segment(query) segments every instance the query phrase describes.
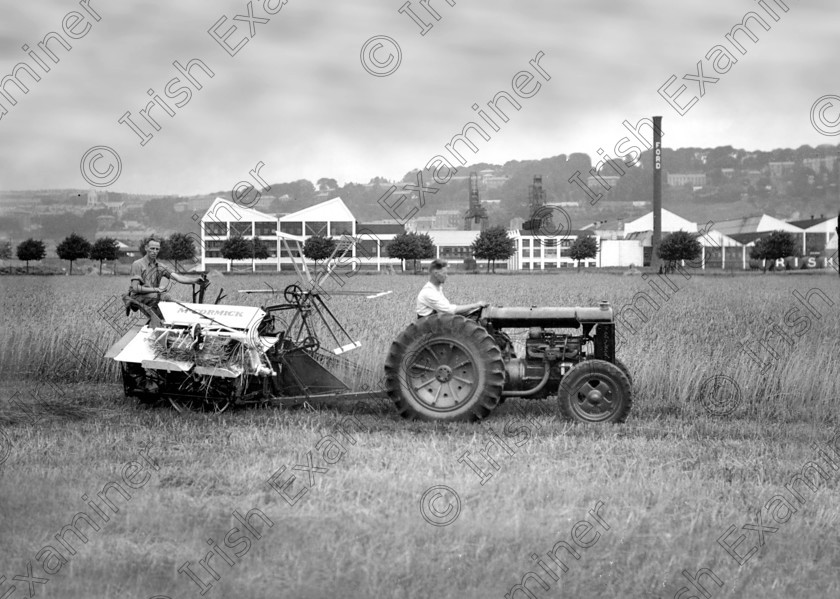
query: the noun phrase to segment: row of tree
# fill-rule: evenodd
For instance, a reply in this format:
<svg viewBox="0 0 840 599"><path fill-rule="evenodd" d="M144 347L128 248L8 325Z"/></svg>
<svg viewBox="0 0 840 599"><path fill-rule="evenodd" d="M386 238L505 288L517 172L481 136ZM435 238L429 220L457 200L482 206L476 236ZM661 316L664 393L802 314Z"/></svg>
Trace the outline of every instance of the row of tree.
<svg viewBox="0 0 840 599"><path fill-rule="evenodd" d="M92 244L80 235L73 233L64 239L56 248L56 253L60 259L69 261L71 274L74 260L89 258L100 262L100 275L103 261L117 260L119 247L116 240L109 238L104 238L97 240ZM29 262L42 260L46 255L45 244L39 240L30 238L17 245L16 252L17 259L26 262L26 272L28 273ZM10 241L0 246L0 259L10 259L12 254Z"/></svg>
<svg viewBox="0 0 840 599"><path fill-rule="evenodd" d="M503 227L497 226L481 231L470 247L473 258L488 260L488 271L495 272L495 262L499 260L508 260L515 252L515 245L514 241ZM387 247L389 257L413 261L416 273L416 260L435 258L434 244L429 234L407 233L396 236ZM584 236L576 239L569 248L569 258L579 261L596 257L598 248L596 238L589 236Z"/></svg>
<svg viewBox="0 0 840 599"><path fill-rule="evenodd" d="M69 261L71 275L73 264L76 260L89 258L100 262L100 275L103 262L117 260L119 256L119 247L116 240L105 237L92 243L76 233L72 233L57 246L56 253L60 259ZM471 246L472 257L489 261L488 270L495 272L495 261L506 260L515 252L514 242L503 227L492 227L481 232ZM386 254L392 258L412 261L415 273L418 260L435 258L434 242L428 234L412 233L398 234L386 247ZM224 241L219 249L222 257L231 261L265 259L270 257L270 250L265 241L258 237L247 239L239 235L234 235ZM196 249L192 238L185 234L175 233L162 241L158 259L172 261L178 269L181 262L195 261ZM302 249L304 257L316 262L332 257L336 247L336 239L320 236L312 236L307 239ZM46 255L46 248L42 241L31 238L20 243L16 249L17 259L26 262L27 274L30 261L42 260ZM597 243L593 237L583 237L577 239L570 248L570 257L579 260L596 257ZM0 247L0 259L10 259L12 246L7 242ZM143 256L148 238L140 240L138 249Z"/></svg>
<svg viewBox="0 0 840 599"><path fill-rule="evenodd" d="M702 246L698 240L698 235L682 231L677 231L666 236L661 242L657 250L657 254L665 263L665 272L672 272L680 261L692 262L699 259L702 254ZM768 235L758 239L750 250L750 258L754 260L764 260L769 262L770 271L774 269L776 260L797 255L798 251L798 246L793 236L789 232L775 231Z"/></svg>
<svg viewBox="0 0 840 599"><path fill-rule="evenodd" d="M96 240L92 243L80 235L74 232L63 240L56 248L56 254L60 259L69 261L71 275L73 264L76 260L87 259L99 261L99 273L102 274L102 266L105 261L116 261L119 257L119 245L117 240L107 237ZM179 262L184 261L195 260L196 250L192 240L187 234L175 233L163 241L159 258L174 261L177 267ZM29 262L42 260L46 255L46 248L44 242L30 237L17 245L15 253L18 260L26 262L26 272L28 273ZM12 255L11 242L6 242L0 246L0 259L10 259ZM145 254L145 245L148 239L142 239L139 248L141 254Z"/></svg>
<svg viewBox="0 0 840 599"><path fill-rule="evenodd" d="M74 260L87 258L99 261L101 274L103 261L114 261L119 257L117 240L105 237L92 243L73 232L56 247L56 253L60 259L69 261L71 275ZM479 233L470 248L473 257L488 261L488 271L495 272L495 261L509 259L515 252L514 241L503 227L491 227ZM679 261L695 261L701 256L702 248L696 234L679 231L664 237L656 252L666 265L666 270L673 270ZM386 254L392 258L412 261L415 274L417 261L435 258L434 242L428 234L411 232L398 235L386 246ZM750 252L750 258L770 261L772 271L775 260L797 254L797 244L790 232L776 231L758 240ZM221 256L230 261L264 259L271 257L269 247L259 236L249 239L235 235L224 241L220 248ZM162 241L159 259L173 261L178 269L179 262L195 261L196 251L192 238L185 234L175 233ZM335 253L336 239L313 235L307 239L302 249L304 257L317 262L329 258ZM27 274L29 262L43 259L47 253L43 241L30 238L18 244L16 251L17 259L26 262ZM569 248L569 257L578 262L596 257L598 248L595 237L585 236L576 239ZM11 243L0 244L0 259L9 259L11 255ZM139 248L141 254L145 254L146 239L141 240Z"/></svg>

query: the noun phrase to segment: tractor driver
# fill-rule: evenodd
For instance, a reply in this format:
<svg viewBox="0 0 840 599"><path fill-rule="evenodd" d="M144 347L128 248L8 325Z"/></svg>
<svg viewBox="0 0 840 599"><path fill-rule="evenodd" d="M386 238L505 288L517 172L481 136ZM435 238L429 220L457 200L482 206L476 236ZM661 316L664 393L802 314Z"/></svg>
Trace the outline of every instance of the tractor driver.
<svg viewBox="0 0 840 599"><path fill-rule="evenodd" d="M157 304L161 301L170 301L171 297L166 293L167 287L161 287L161 279L165 278L185 284L197 283L203 280L204 275L197 275L187 276L171 271L156 261L161 247L161 239L153 234L147 241L145 247L146 255L132 263L130 274L131 278L129 293L125 297L126 305L129 306L132 300L148 307L161 318L161 314Z"/></svg>
<svg viewBox="0 0 840 599"><path fill-rule="evenodd" d="M489 305L486 301L463 305L456 305L449 302L442 292L442 287L448 275L448 263L444 260L436 259L431 262L429 269L430 277L417 296L416 311L418 319L436 313L461 314L467 314Z"/></svg>

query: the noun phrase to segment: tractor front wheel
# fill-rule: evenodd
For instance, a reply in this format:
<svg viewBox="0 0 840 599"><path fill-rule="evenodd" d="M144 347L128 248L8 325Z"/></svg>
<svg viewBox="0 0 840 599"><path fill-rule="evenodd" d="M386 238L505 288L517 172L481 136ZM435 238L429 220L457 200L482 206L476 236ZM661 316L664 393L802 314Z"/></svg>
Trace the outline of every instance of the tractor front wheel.
<svg viewBox="0 0 840 599"><path fill-rule="evenodd" d="M622 361L617 358L614 359L614 364L622 370L626 376L629 382L632 390L633 386L633 379L631 373L627 367Z"/></svg>
<svg viewBox="0 0 840 599"><path fill-rule="evenodd" d="M632 404L631 385L628 377L620 367L602 360L592 359L582 361L570 369L562 379L557 394L560 412L565 418L582 422L617 423L624 421L628 414Z"/></svg>
<svg viewBox="0 0 840 599"><path fill-rule="evenodd" d="M504 383L505 369L501 351L489 333L477 323L463 316L448 314L436 314L421 319L409 326L392 344L385 365L387 391L402 416L431 421L458 421L483 419L499 404Z"/></svg>

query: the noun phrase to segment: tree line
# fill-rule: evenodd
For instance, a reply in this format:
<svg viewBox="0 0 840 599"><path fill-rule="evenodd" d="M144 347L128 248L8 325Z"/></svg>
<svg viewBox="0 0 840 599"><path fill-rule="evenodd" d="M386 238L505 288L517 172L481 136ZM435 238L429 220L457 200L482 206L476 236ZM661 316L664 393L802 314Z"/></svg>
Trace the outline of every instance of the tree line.
<svg viewBox="0 0 840 599"><path fill-rule="evenodd" d="M115 261L118 257L119 247L116 240L109 238L104 238L97 240L92 244L83 237L73 232L63 240L56 248L56 253L60 259L69 261L71 275L74 261L88 257L100 262L100 275L102 270L103 261ZM46 248L44 242L30 237L16 246L16 255L17 259L25 262L27 275L29 272L29 261L41 261L46 255ZM11 244L7 241L0 249L0 258L5 259L11 258Z"/></svg>
<svg viewBox="0 0 840 599"><path fill-rule="evenodd" d="M119 246L115 239L104 237L92 243L76 233L71 233L55 248L58 257L69 262L71 275L74 261L82 259L91 259L99 262L99 274L105 261L116 261L119 256ZM474 259L488 260L488 271L495 272L495 261L508 260L515 252L514 241L503 227L497 226L481 231L469 248ZM436 258L433 239L427 234L410 232L397 235L385 248L388 257L413 262L413 271L417 273L417 260ZM257 236L249 240L236 233L224 241L219 249L222 257L231 262L245 260L266 259L270 257L270 251L266 242ZM173 262L178 269L179 263L195 261L196 251L192 238L186 234L174 233L162 241L159 259ZM302 249L303 256L316 262L333 257L337 246L336 239L317 235L307 238ZM26 262L26 272L29 273L29 262L42 260L46 255L45 245L42 241L31 238L19 243L16 249L17 259ZM597 253L597 243L593 237L577 238L570 249L570 257L576 260L594 258ZM11 243L0 244L0 259L11 259ZM138 251L144 256L147 237L139 242Z"/></svg>
<svg viewBox="0 0 840 599"><path fill-rule="evenodd" d="M488 261L487 270L495 273L495 262L509 259L515 252L515 241L509 235L507 230L500 226L494 226L481 231L471 245L470 250L472 257ZM404 260L412 260L415 274L417 260L436 258L434 243L429 234L412 232L396 235L385 249L389 257ZM584 236L576 239L569 249L569 256L573 259L578 261L596 257L598 249L597 242L593 236Z"/></svg>
<svg viewBox="0 0 840 599"><path fill-rule="evenodd" d="M692 262L699 259L702 254L702 246L698 239L699 235L677 230L663 238L657 250L657 254L664 262L664 269L665 273L673 272L677 265L682 261ZM750 249L750 258L754 260L765 260L765 265L762 271L766 272L768 262L771 272L775 269L776 260L798 255L798 244L791 233L783 231L775 231L767 235L759 238Z"/></svg>
<svg viewBox="0 0 840 599"><path fill-rule="evenodd" d="M101 238L92 243L74 231L56 246L56 254L60 259L69 261L71 275L74 261L82 259L90 259L99 262L99 273L101 276L103 263L115 261L119 258L119 245L116 239L108 237ZM196 252L192 239L187 234L175 233L163 240L159 258L173 261L178 268L178 262L195 260ZM46 248L43 241L29 238L17 245L15 251L17 259L26 262L26 272L29 273L29 261L39 261L46 257ZM9 260L12 255L11 242L6 242L0 246L0 259ZM140 241L139 252L144 255L147 238Z"/></svg>
<svg viewBox="0 0 840 599"><path fill-rule="evenodd" d="M57 245L56 253L60 259L69 261L71 275L74 261L87 258L98 261L100 276L104 261L116 261L119 256L119 247L115 238L101 238L92 243L73 232ZM497 226L480 232L470 247L472 257L488 261L487 270L495 273L495 261L506 260L515 253L515 243L504 228ZM413 272L417 273L417 261L436 258L434 242L428 233L409 232L396 235L385 248L388 257L413 262ZM678 231L663 237L657 252L665 264L666 272L672 271L680 261L694 261L701 257L702 247L696 234ZM798 244L789 232L775 231L756 241L750 252L750 259L769 261L769 270L774 270L776 260L797 254ZM265 259L270 258L270 251L266 242L257 236L247 239L238 234L225 239L220 248L221 256L230 261ZM162 241L159 259L172 261L178 269L181 262L195 262L196 250L192 237L181 233L174 233ZM317 262L334 257L337 245L336 239L322 236L310 236L305 242L302 249L303 257ZM16 246L17 259L26 262L26 272L29 273L29 262L42 260L46 255L45 243L30 237ZM579 262L597 257L598 245L594 236L577 237L569 249L569 257ZM0 245L0 259L10 259L12 254L10 241ZM144 255L147 238L140 240L139 252Z"/></svg>

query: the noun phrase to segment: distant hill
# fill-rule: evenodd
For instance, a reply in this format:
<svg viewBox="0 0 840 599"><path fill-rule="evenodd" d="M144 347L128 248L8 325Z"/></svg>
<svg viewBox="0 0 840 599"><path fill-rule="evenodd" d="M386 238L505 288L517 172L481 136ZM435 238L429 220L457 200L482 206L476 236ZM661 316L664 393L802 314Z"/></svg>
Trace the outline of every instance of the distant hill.
<svg viewBox="0 0 840 599"><path fill-rule="evenodd" d="M786 220L834 214L839 206L840 144L776 149L768 152L743 150L731 147L663 149L663 206L697 223L765 213ZM649 211L651 206L637 203L652 201L652 154L648 150L633 167L619 161L597 166L609 189L592 180L591 189L602 196L595 204L579 185L568 181L577 174L581 183L590 180L593 161L585 152L530 160L513 160L502 165L479 163L459 168L448 183L438 186L424 170L424 186L437 188L437 193L425 193L426 204L417 216L433 216L438 209L466 211L469 195L469 173L481 173L480 196L482 200L496 200L487 205L491 223L507 225L511 218L528 216L528 191L535 175L541 175L547 203L564 203L575 228L597 221L621 218L628 221ZM17 238L48 232L50 237L62 237L72 231L61 228L81 228L91 236L96 229L93 221L102 210L86 210L87 189L0 191L0 236ZM379 176L367 183L350 182L337 188L333 179L320 179L317 185L307 180L272 183L254 209L274 215L293 212L339 195L360 221L389 219L389 215L377 202L393 185L399 194L406 183L416 184L417 170L392 183ZM107 191L107 200L124 204L121 217L161 231L197 229L193 214L202 213L215 197L230 197L230 189L190 197L130 194ZM415 195L399 211L404 214L419 203ZM666 184L669 176L675 184Z"/></svg>

